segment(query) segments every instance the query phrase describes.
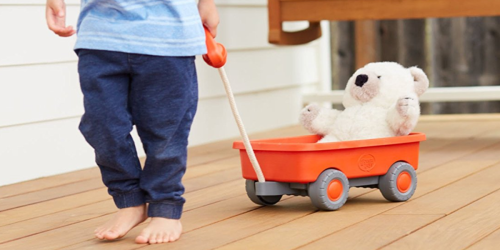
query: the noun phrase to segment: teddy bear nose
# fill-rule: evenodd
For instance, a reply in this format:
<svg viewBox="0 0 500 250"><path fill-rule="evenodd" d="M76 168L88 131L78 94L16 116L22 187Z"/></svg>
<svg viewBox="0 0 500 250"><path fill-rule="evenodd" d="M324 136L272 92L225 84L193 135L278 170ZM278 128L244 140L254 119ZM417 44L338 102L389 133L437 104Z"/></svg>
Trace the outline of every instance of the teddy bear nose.
<svg viewBox="0 0 500 250"><path fill-rule="evenodd" d="M361 87L368 81L368 76L364 74L361 74L357 76L355 81L355 85Z"/></svg>

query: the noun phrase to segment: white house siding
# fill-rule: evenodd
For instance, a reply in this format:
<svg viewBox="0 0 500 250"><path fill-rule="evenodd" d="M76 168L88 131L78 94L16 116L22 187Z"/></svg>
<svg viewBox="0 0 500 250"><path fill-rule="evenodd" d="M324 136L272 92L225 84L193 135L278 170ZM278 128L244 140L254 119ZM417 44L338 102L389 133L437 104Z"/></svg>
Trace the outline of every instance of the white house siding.
<svg viewBox="0 0 500 250"><path fill-rule="evenodd" d="M44 0L0 0L0 186L13 183L95 166L93 152L80 134L77 128L83 109L76 68L77 58L72 50L75 38L59 38L46 28ZM267 43L267 12L265 0L221 0L217 2L221 21L217 41L223 43L228 50L228 60L225 67L233 89L242 118L249 133L282 127L297 123L298 113L301 107L301 95L308 90L323 89L328 79L328 45L321 41L299 46L274 46ZM190 144L196 145L229 138L238 138L239 134L226 98L217 70L207 66L200 57L197 61L200 91L199 109L193 125ZM79 0L66 0L69 24L75 24L79 9ZM134 135L139 152L143 155L138 137ZM301 24L287 24L291 29L301 27Z"/></svg>

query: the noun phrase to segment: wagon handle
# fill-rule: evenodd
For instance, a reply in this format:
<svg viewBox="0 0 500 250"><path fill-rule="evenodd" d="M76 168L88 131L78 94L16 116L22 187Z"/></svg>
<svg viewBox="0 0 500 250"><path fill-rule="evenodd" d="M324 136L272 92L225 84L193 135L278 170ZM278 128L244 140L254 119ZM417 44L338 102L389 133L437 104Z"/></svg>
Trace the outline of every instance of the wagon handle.
<svg viewBox="0 0 500 250"><path fill-rule="evenodd" d="M222 44L216 42L207 28L206 27L204 28L205 32L207 52L207 53L202 56L205 62L209 65L216 68L220 68L224 66L226 62L227 56L227 52L225 48Z"/></svg>
<svg viewBox="0 0 500 250"><path fill-rule="evenodd" d="M232 112L240 132L241 137L242 136L244 145L248 156L256 174L259 182L266 182L259 164L257 160L245 129L237 108L233 93L231 89L229 81L225 71L224 67L223 67L226 61L227 53L223 45L215 41L211 34L205 26L206 43L207 49L207 54L203 55L203 58L207 64L218 69L221 78L224 84L225 91L229 101Z"/></svg>

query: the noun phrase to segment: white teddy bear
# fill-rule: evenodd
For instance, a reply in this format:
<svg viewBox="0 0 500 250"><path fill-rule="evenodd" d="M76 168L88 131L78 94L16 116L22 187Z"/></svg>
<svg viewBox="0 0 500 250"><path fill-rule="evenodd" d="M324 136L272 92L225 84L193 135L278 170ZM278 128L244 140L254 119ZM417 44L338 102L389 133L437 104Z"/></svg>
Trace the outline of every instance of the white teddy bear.
<svg viewBox="0 0 500 250"><path fill-rule="evenodd" d="M428 89L429 81L425 73L418 67L405 68L400 64L393 62L377 62L368 64L362 68L357 70L348 81L343 98L344 111L327 108L323 108L316 104L310 104L301 111L300 122L309 132L323 136L319 142L328 142L369 139L385 137L408 135L416 125L420 114L420 110L418 97Z"/></svg>

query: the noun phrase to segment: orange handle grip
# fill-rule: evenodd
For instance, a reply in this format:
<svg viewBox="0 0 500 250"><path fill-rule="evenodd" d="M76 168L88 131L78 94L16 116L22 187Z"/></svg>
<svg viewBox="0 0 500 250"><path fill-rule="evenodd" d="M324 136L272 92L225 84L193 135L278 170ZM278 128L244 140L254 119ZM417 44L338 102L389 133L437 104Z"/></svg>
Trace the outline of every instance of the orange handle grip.
<svg viewBox="0 0 500 250"><path fill-rule="evenodd" d="M211 34L205 26L206 43L207 49L207 54L204 54L203 57L204 61L209 65L216 68L219 68L225 65L227 57L227 52L225 48L222 44L216 42Z"/></svg>

